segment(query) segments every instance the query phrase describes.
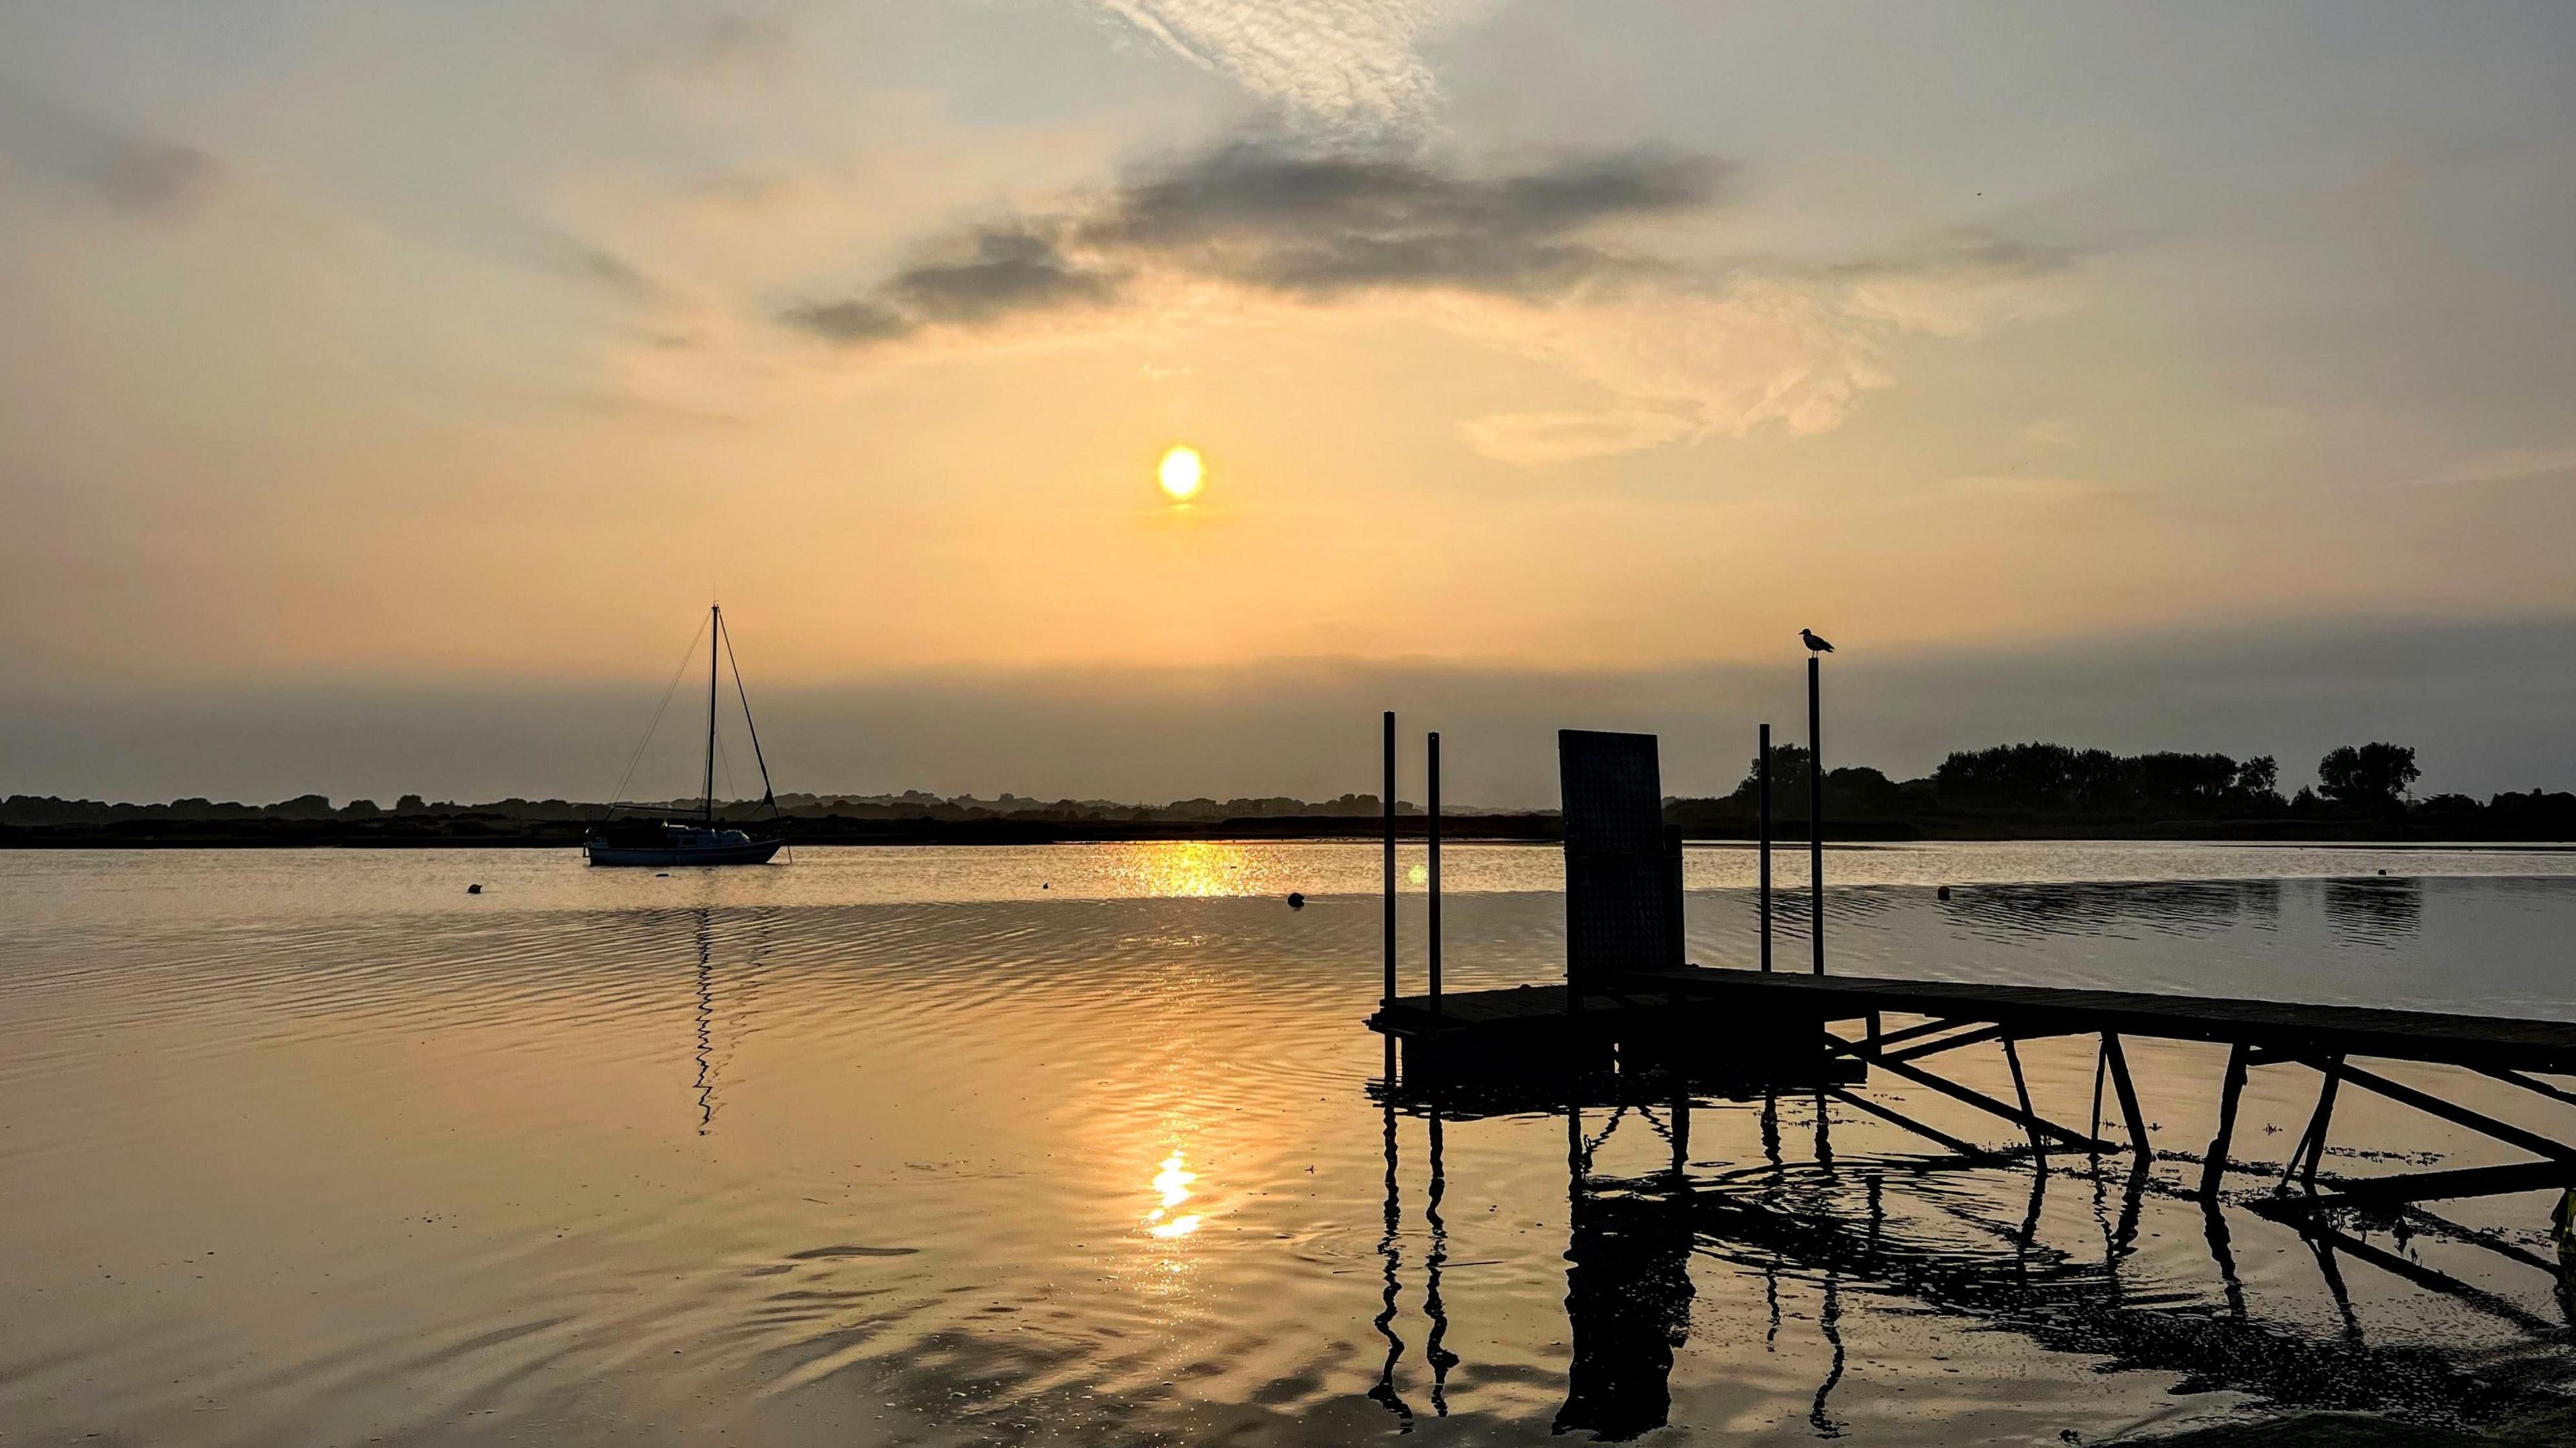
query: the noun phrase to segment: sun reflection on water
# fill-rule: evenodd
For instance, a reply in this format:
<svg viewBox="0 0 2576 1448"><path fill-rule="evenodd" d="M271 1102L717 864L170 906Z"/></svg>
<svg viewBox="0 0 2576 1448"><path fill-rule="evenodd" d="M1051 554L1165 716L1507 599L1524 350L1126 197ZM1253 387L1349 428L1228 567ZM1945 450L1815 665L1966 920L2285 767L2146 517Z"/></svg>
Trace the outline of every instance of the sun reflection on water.
<svg viewBox="0 0 2576 1448"><path fill-rule="evenodd" d="M1120 871L1137 894L1158 897L1219 897L1279 893L1285 888L1278 879L1278 863L1271 852L1252 849L1236 843L1208 841L1157 842L1126 848Z"/></svg>
<svg viewBox="0 0 2576 1448"><path fill-rule="evenodd" d="M1176 1149L1160 1163L1160 1169L1151 1181L1161 1202L1144 1220L1150 1235L1156 1238L1168 1240L1187 1236L1196 1231L1203 1219L1200 1213L1173 1214L1173 1210L1191 1199L1190 1185L1198 1179L1197 1174L1185 1170L1183 1154Z"/></svg>

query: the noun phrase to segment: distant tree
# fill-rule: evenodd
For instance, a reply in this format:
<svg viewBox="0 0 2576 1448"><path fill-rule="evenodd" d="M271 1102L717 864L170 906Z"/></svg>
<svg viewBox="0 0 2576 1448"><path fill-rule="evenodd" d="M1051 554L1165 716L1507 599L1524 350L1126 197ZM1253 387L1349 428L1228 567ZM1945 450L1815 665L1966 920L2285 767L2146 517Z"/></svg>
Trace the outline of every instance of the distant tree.
<svg viewBox="0 0 2576 1448"><path fill-rule="evenodd" d="M2375 742L2359 746L2342 746L2326 754L2318 764L2319 792L2326 798L2346 807L2390 807L2406 796L2420 775L2413 747Z"/></svg>
<svg viewBox="0 0 2576 1448"><path fill-rule="evenodd" d="M2233 784L2234 789L2241 794L2255 798L2274 797L2277 801L2278 789L2278 765L2274 756L2264 755L2247 760L2239 765Z"/></svg>
<svg viewBox="0 0 2576 1448"><path fill-rule="evenodd" d="M376 818L384 813L374 801L362 798L352 800L339 811L341 817L349 819Z"/></svg>
<svg viewBox="0 0 2576 1448"><path fill-rule="evenodd" d="M415 794L406 794L399 797L394 809L396 814L413 815L427 812L428 807L422 796Z"/></svg>

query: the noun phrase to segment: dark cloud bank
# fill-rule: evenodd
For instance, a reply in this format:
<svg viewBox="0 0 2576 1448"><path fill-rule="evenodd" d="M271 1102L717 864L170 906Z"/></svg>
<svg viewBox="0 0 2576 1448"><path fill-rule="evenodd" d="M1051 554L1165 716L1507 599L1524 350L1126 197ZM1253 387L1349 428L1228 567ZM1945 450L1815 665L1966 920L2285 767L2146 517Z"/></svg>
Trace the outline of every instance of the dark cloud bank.
<svg viewBox="0 0 2576 1448"><path fill-rule="evenodd" d="M854 296L794 304L780 313L785 322L830 342L854 344L898 338L927 326L983 324L1017 313L1112 300L1142 271L1163 268L1287 294L1321 298L1360 289L1450 287L1520 295L1554 294L1593 278L1654 267L1586 236L1603 223L1689 212L1716 201L1727 167L1714 160L1654 149L1565 158L1531 169L1479 174L1415 159L1307 153L1246 141L1132 176L1118 187L1055 213L1012 217L943 241L921 262Z"/></svg>
<svg viewBox="0 0 2576 1448"><path fill-rule="evenodd" d="M1130 799L1286 794L1318 799L1375 786L1377 710L1400 709L1412 751L1423 728L1443 730L1450 798L1474 805L1553 803L1553 730L1566 725L1661 732L1671 790L1719 792L1740 776L1763 718L1796 737L1804 717L1798 663L1786 652L1777 666L1564 673L1306 660L1201 670L953 673L762 693L763 740L782 790L971 792ZM2383 738L2421 747L2425 793L2576 786L2576 618L2464 625L2418 624L2119 638L2050 652L1873 654L1852 637L1828 668L1828 762L1872 763L1901 776L1927 771L1950 749L2037 738L2120 750L2191 749L2280 756L2285 788L2307 782L2314 761L2332 745ZM644 682L592 687L252 688L0 698L0 791L143 801L194 795L264 801L315 791L341 797L599 796L611 789L661 688ZM669 778L638 786L674 794L694 776L675 752Z"/></svg>

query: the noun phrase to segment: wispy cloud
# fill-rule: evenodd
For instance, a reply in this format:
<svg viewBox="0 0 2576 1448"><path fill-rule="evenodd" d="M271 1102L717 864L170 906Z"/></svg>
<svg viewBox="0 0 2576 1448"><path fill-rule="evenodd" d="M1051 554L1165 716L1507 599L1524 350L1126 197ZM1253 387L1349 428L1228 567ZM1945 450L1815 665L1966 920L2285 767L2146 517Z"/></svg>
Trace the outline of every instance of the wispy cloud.
<svg viewBox="0 0 2576 1448"><path fill-rule="evenodd" d="M1277 108L1295 129L1380 140L1420 135L1432 126L1439 101L1439 84L1418 50L1423 39L1483 8L1473 0L1090 0L1093 5L1194 64L1225 77Z"/></svg>
<svg viewBox="0 0 2576 1448"><path fill-rule="evenodd" d="M2405 480L2402 486L2431 487L2516 482L2564 476L2576 479L2576 447L2551 449L2510 449L2480 454L2437 472Z"/></svg>

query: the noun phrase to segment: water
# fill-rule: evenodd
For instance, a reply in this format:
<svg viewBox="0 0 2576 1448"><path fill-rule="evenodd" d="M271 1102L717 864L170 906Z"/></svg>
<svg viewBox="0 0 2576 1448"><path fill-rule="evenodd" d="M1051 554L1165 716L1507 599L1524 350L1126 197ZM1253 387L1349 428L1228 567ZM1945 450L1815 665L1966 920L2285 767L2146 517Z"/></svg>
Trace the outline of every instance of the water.
<svg viewBox="0 0 2576 1448"><path fill-rule="evenodd" d="M2217 1053L2185 1044L2132 1046L2163 1163L2133 1186L2121 1165L1924 1172L1924 1143L1852 1109L1803 1095L1693 1105L1686 1158L1699 1206L1674 1206L1670 1107L1545 1111L1440 1119L1379 1105L1380 1046L1358 1024L1378 989L1377 854L1365 845L1173 845L804 851L786 868L672 873L593 871L554 851L27 853L0 856L0 1100L0 1442L1096 1442L1541 1441L1558 1427L1615 1437L2059 1442L2321 1404L2440 1418L2507 1410L2569 1383L2565 1314L2549 1276L2496 1248L2546 1254L2545 1196L2450 1204L2487 1244L2426 1232L2368 1236L2396 1267L2309 1245L2238 1206L2211 1229L2179 1191L2211 1129ZM2576 854L2083 843L1837 850L1828 908L1835 969L2575 1017ZM1459 988L1551 979L1563 938L1555 852L1496 845L1447 852L1449 971ZM2491 1144L2348 1092L2328 1168L2374 1169L2361 1148L2458 1166L2509 1159ZM1742 964L1752 923L1749 852L1710 848L1688 858L1694 958ZM2315 1078L2286 1066L2254 1073L2235 1156L2278 1163L2307 1116ZM2043 1113L2082 1121L2093 1076L2090 1043L2060 1039L2023 1048ZM2564 1138L2572 1109L2436 1068L2394 1073ZM1883 1080L1868 1096L1995 1145L2010 1129ZM2009 1094L2000 1059L1971 1049L1940 1059L1961 1081ZM1784 957L1804 959L1796 896L1784 899Z"/></svg>

